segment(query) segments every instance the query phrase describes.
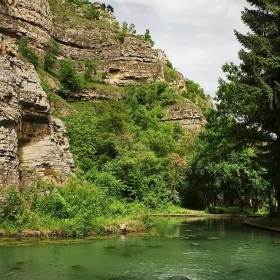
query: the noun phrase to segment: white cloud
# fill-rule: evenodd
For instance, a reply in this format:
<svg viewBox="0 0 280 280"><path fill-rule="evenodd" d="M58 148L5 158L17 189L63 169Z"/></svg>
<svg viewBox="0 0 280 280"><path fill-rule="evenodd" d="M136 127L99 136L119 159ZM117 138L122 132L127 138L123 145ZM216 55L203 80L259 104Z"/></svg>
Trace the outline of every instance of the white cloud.
<svg viewBox="0 0 280 280"><path fill-rule="evenodd" d="M204 87L206 93L214 95L218 85L218 78L223 75L220 67L226 62L234 61L238 63L238 50L241 48L233 33L233 28L244 33L248 30L241 20L241 12L247 4L246 0L172 0L112 0L106 4L111 4L114 8L117 19L121 22L126 21L129 23L135 23L138 34L144 34L145 30L149 28L153 40L155 41L155 47L164 50L174 67L184 74L186 78L193 79Z"/></svg>

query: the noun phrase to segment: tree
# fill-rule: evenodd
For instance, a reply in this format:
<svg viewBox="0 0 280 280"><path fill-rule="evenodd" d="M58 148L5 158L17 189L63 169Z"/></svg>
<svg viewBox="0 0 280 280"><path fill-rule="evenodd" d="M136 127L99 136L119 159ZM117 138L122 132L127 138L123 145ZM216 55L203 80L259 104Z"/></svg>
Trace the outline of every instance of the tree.
<svg viewBox="0 0 280 280"><path fill-rule="evenodd" d="M73 63L70 59L66 59L61 61L59 75L60 81L64 89L71 91L79 91L82 87L82 81L81 77L77 74L76 70L73 65Z"/></svg>
<svg viewBox="0 0 280 280"><path fill-rule="evenodd" d="M107 5L107 9L106 7L107 12L109 12L114 13L114 9L111 5Z"/></svg>
<svg viewBox="0 0 280 280"><path fill-rule="evenodd" d="M275 197L280 205L280 176L278 176L280 165L280 42L279 38L280 30L280 2L273 0L247 0L253 7L250 9L246 8L242 13L242 20L249 27L250 32L244 35L235 30L235 35L243 47L239 52L239 57L241 61L240 65L227 64L223 66L224 73L227 73L227 81L220 79L220 83L219 90L217 94L217 108L223 118L234 117L235 123L231 129L230 134L236 142L241 145L246 144L251 144L257 149L259 162L268 169L268 173L267 177L270 182L270 193L275 193Z"/></svg>
<svg viewBox="0 0 280 280"><path fill-rule="evenodd" d="M104 12L105 11L107 7L108 6L104 3L101 4L101 8Z"/></svg>
<svg viewBox="0 0 280 280"><path fill-rule="evenodd" d="M133 35L137 34L136 33L135 26L135 24L131 23L129 26L129 32Z"/></svg>
<svg viewBox="0 0 280 280"><path fill-rule="evenodd" d="M145 41L150 42L151 46L154 46L154 42L151 37L150 32L150 30L148 29L146 29L144 36Z"/></svg>
<svg viewBox="0 0 280 280"><path fill-rule="evenodd" d="M254 149L248 145L240 147L234 147L232 142L227 136L230 129L235 122L229 118L225 122L223 117L219 116L220 112L213 109L208 115L206 129L200 132L195 152L189 163L189 167L187 171L187 178L192 189L199 190L204 196L207 207L210 212L215 212L215 208L219 197L223 198L225 206L227 200L237 200L239 203L239 211L243 213L245 205L245 199L252 198L255 202L255 208L258 209L258 205L264 197L264 191L266 184L264 177L267 171L256 162L256 153Z"/></svg>

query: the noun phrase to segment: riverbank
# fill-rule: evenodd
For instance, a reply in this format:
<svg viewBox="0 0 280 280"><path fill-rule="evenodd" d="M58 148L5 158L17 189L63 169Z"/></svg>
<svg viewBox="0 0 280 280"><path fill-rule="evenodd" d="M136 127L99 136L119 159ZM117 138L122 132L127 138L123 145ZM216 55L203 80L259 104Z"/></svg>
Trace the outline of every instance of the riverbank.
<svg viewBox="0 0 280 280"><path fill-rule="evenodd" d="M280 233L280 218L275 218L264 217L260 218L248 218L244 220L243 221L243 225L247 226L251 226L251 227L263 229Z"/></svg>
<svg viewBox="0 0 280 280"><path fill-rule="evenodd" d="M244 218L243 223L246 226L250 226L278 232L280 232L280 219L276 218L272 219L259 214L250 215L240 214L209 214L202 211L193 211L185 209L184 213L147 213L133 217L129 216L125 217L121 216L110 217L101 217L92 225L85 228L78 228L73 225L70 227L65 224L56 224L56 227L32 228L24 227L20 229L15 227L6 229L0 228L0 238L11 238L20 240L29 238L44 239L56 239L79 238L105 236L112 236L127 233L136 233L136 234L145 232L157 224L156 218L196 218L200 219L209 218L220 218L239 217Z"/></svg>
<svg viewBox="0 0 280 280"><path fill-rule="evenodd" d="M199 217L203 218L207 217L212 218L235 217L244 217L244 220L242 221L243 225L272 231L280 233L280 218L271 218L266 216L262 214L254 214L250 215L242 214L216 214L198 213L194 213L176 214L172 213L174 214L153 214L150 216L157 217Z"/></svg>

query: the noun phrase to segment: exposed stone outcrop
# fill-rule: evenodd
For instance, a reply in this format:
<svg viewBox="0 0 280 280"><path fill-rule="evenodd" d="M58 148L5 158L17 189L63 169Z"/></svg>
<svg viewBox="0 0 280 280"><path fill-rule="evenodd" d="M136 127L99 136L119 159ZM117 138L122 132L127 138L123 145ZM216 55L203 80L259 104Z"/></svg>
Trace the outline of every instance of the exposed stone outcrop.
<svg viewBox="0 0 280 280"><path fill-rule="evenodd" d="M125 36L120 36L122 31L114 17L111 13L107 13L100 11L100 24L96 26L92 25L81 24L79 19L69 18L64 21L59 20L59 16L53 15L54 21L53 38L57 40L60 44L60 56L79 60L92 59L100 62L98 72L108 73L106 83L117 86L124 86L128 84L137 84L150 83L160 81L165 81L164 72L164 66L167 62L167 58L163 51L159 50L153 49L150 43L144 40L142 36L132 36L128 30ZM182 76L179 72L178 79L171 84L181 91L186 90L184 79L182 84ZM84 17L83 12L77 7L76 12L80 17ZM94 3L95 7L99 8L98 3Z"/></svg>
<svg viewBox="0 0 280 280"><path fill-rule="evenodd" d="M34 171L42 177L55 178L56 181L63 182L67 174L72 172L74 167L72 156L69 151L68 141L61 121L51 119L50 112L50 107L46 94L41 87L39 78L32 64L20 60L17 56L12 41L4 40L0 33L0 41L2 52L0 58L0 162L0 186L23 186L28 183L27 176L23 176L26 170L30 173Z"/></svg>
<svg viewBox="0 0 280 280"><path fill-rule="evenodd" d="M177 72L177 76L175 80L171 82L170 81L170 85L174 87L181 92L184 91L186 91L185 79L183 75L179 72Z"/></svg>
<svg viewBox="0 0 280 280"><path fill-rule="evenodd" d="M190 103L190 101L186 100L186 103L182 104L182 103L166 107L167 113L168 111L169 116L162 119L164 121L175 121L181 124L185 129L190 130L199 130L204 126L206 122L202 112L199 108Z"/></svg>
<svg viewBox="0 0 280 280"><path fill-rule="evenodd" d="M161 61L157 50L152 49L151 44L140 38L129 36L125 37L122 43L117 39L115 38L116 34L113 34L106 29L97 29L89 30L85 27L79 27L78 29L74 29L56 26L54 37L60 42L60 54L64 57L78 60L83 59L92 59L101 62L98 71L108 73L106 81L109 84L119 86L124 86L128 84L132 84L151 83L157 81L164 81L163 62Z"/></svg>
<svg viewBox="0 0 280 280"><path fill-rule="evenodd" d="M116 91L92 89L86 89L88 90L83 90L79 92L74 92L69 95L66 100L69 102L87 101L98 100L120 100L122 99L124 94L120 91L116 90Z"/></svg>
<svg viewBox="0 0 280 280"><path fill-rule="evenodd" d="M164 66L167 61L166 55L160 50L153 49L150 43L145 41L142 36L132 36L128 30L124 37L120 36L122 31L112 13L108 13L101 10L99 18L100 24L96 25L87 20L83 11L80 7L73 6L72 15L68 18L58 13L52 14L50 10L49 1L45 0L33 0L29 1L25 0L12 1L0 1L0 32L1 32L15 39L25 36L29 38L31 47L35 49L42 57L44 48L50 40L52 38L59 42L60 58L71 58L75 60L81 60L92 59L99 62L98 72L103 73L108 73L106 83L118 86L124 86L128 84L135 84L150 83L158 81L165 81L164 72ZM178 79L169 83L181 91L186 90L183 76L179 72ZM56 9L60 10L65 9L66 2L62 1L57 3ZM101 9L97 2L92 4L98 9Z"/></svg>
<svg viewBox="0 0 280 280"><path fill-rule="evenodd" d="M50 40L53 27L51 13L50 14L49 2L46 0L13 0L9 1L0 1L0 32L9 35L13 38L18 38L23 36L27 36L32 42L36 47L42 48L46 42Z"/></svg>

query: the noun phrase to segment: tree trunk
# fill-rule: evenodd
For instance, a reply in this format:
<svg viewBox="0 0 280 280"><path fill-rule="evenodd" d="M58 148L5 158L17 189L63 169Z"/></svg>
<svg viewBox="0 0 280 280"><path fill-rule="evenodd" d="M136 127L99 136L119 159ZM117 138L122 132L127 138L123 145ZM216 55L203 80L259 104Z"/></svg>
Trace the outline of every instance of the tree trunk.
<svg viewBox="0 0 280 280"><path fill-rule="evenodd" d="M245 198L241 197L239 199L239 212L242 213L244 212L244 199Z"/></svg>
<svg viewBox="0 0 280 280"><path fill-rule="evenodd" d="M259 211L259 200L257 199L256 198L253 202L253 212L255 213Z"/></svg>

